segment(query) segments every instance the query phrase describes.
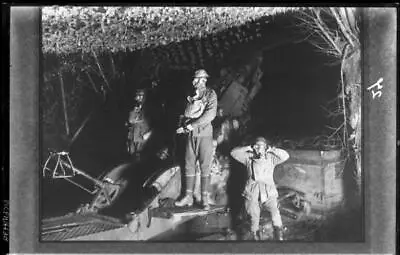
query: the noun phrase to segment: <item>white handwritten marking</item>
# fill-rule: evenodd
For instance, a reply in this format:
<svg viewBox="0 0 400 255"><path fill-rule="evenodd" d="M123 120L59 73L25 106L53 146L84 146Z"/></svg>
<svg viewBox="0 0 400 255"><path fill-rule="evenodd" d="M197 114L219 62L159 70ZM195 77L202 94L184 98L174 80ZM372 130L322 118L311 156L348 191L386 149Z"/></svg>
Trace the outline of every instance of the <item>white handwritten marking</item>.
<svg viewBox="0 0 400 255"><path fill-rule="evenodd" d="M384 87L380 84L383 82L383 78L380 78L376 83L367 88L367 90L371 90L373 87L378 86L378 90L382 89Z"/></svg>
<svg viewBox="0 0 400 255"><path fill-rule="evenodd" d="M377 95L379 96L377 97L381 97L382 93L380 90L384 88L383 87L381 84L383 82L383 78L381 77L378 81L366 89L369 91L371 90L372 94L374 100ZM372 90L373 88L377 87L376 89L379 91L377 91Z"/></svg>
<svg viewBox="0 0 400 255"><path fill-rule="evenodd" d="M378 92L372 91L373 100L374 98L375 100L375 96L378 95L378 97L381 97L382 94L381 91L376 91Z"/></svg>

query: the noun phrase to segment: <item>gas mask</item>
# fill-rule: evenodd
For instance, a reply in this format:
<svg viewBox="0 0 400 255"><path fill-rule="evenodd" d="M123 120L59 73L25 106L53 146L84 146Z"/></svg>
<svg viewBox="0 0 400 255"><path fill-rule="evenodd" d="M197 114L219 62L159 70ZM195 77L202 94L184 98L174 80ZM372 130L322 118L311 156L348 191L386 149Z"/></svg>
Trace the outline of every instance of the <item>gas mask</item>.
<svg viewBox="0 0 400 255"><path fill-rule="evenodd" d="M142 105L140 104L135 104L134 107L134 111L138 113L139 112L141 111L142 107Z"/></svg>
<svg viewBox="0 0 400 255"><path fill-rule="evenodd" d="M264 155L266 151L266 147L268 147L263 143L257 143L252 146L254 155L254 159L259 159Z"/></svg>
<svg viewBox="0 0 400 255"><path fill-rule="evenodd" d="M140 110L142 108L143 104L143 102L142 101L138 101L136 99L133 106L135 110Z"/></svg>
<svg viewBox="0 0 400 255"><path fill-rule="evenodd" d="M193 86L192 86L189 92L189 97L193 98L194 97L195 97L197 93L197 89Z"/></svg>
<svg viewBox="0 0 400 255"><path fill-rule="evenodd" d="M262 155L260 152L254 151L254 159L260 159Z"/></svg>
<svg viewBox="0 0 400 255"><path fill-rule="evenodd" d="M135 97L134 107L137 108L142 108L144 101L144 94L139 92L139 93L136 94Z"/></svg>
<svg viewBox="0 0 400 255"><path fill-rule="evenodd" d="M198 97L202 95L202 94L205 90L205 81L203 79L205 78L194 78L191 89L189 93L190 97Z"/></svg>

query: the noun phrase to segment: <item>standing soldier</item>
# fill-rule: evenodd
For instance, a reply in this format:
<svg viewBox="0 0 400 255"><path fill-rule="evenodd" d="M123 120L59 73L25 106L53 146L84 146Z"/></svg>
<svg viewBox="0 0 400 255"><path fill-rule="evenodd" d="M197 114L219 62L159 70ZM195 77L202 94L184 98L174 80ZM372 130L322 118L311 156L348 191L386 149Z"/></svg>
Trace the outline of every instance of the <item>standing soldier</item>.
<svg viewBox="0 0 400 255"><path fill-rule="evenodd" d="M144 111L145 93L144 89L140 89L136 91L135 98L135 104L133 108L129 113L128 120L126 124L128 128L127 150L130 155L135 156L136 159L140 160L140 154L147 140L149 139L152 132L147 119Z"/></svg>
<svg viewBox="0 0 400 255"><path fill-rule="evenodd" d="M186 189L185 196L181 199L176 201L175 205L180 207L193 205L193 195L195 179L196 162L198 159L201 173L201 203L203 208L207 210L210 208L208 199L208 195L210 183L210 166L213 155L213 131L212 122L216 116L217 108L217 95L213 89L206 87L206 83L209 76L205 70L201 69L195 72L192 83L194 91L193 95L187 97L187 103L184 115L183 125L177 129L176 133L188 133L187 138L185 158L185 165Z"/></svg>
<svg viewBox="0 0 400 255"><path fill-rule="evenodd" d="M275 166L285 161L289 158L289 154L285 150L276 148L271 146L269 141L262 137L258 137L252 146L238 147L234 148L231 152L231 156L238 161L246 166L248 173L248 178L243 195L245 199L245 207L246 211L250 217L251 225L252 238L256 239L260 239L259 225L260 215L260 201L262 206L269 210L271 214L274 231L274 236L276 240L283 240L282 223L277 201L278 194L273 177L273 174Z"/></svg>

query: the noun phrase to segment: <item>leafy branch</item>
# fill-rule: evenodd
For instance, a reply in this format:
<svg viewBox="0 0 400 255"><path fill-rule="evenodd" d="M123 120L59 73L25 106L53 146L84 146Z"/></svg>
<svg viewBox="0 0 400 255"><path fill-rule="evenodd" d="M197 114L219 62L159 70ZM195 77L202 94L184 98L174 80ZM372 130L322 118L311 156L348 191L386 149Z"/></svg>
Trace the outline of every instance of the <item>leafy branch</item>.
<svg viewBox="0 0 400 255"><path fill-rule="evenodd" d="M337 127L327 127L333 130L331 137L341 132L342 138L343 148L348 151L349 135L348 128L348 122L353 116L349 116L347 104L347 100L349 96L346 92L346 87L352 86L346 79L346 77L356 77L360 75L359 73L349 73L346 67L346 63L353 52L359 50L360 46L359 40L359 36L353 8L313 8L304 11L300 11L298 18L300 22L299 27L305 31L306 37L314 47L315 45L316 50L333 57L339 61L341 66L340 71L340 91L335 101L341 101L336 110L331 111L324 107L323 110L327 112L327 118L343 116L343 122Z"/></svg>

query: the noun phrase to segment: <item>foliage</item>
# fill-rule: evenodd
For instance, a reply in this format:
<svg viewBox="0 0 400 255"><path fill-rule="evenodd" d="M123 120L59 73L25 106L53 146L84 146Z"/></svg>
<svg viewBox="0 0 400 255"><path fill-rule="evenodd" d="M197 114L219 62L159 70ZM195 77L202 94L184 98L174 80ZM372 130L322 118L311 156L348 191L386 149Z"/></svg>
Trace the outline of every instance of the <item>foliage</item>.
<svg viewBox="0 0 400 255"><path fill-rule="evenodd" d="M355 154L357 163L357 171L358 179L361 175L361 111L361 85L360 52L361 48L360 44L359 15L358 10L354 8L314 8L309 11L302 11L299 18L302 22L300 26L307 32L307 39L320 51L336 58L341 67L341 76L340 93L338 97L338 111L329 114L336 116L343 116L342 124L338 127L335 126L333 136L341 130L343 143L349 159L351 151ZM349 130L349 126L352 130L350 134Z"/></svg>
<svg viewBox="0 0 400 255"><path fill-rule="evenodd" d="M95 7L53 6L42 8L42 24L43 52L48 53L60 53L64 54L76 52L107 51L118 51L135 50L178 42L217 33L232 27L239 26L266 16L298 9L299 8L255 7Z"/></svg>
<svg viewBox="0 0 400 255"><path fill-rule="evenodd" d="M307 33L307 40L315 46L322 53L330 55L339 59L342 59L345 48L349 45L355 50L360 48L359 31L355 14L355 8L314 8L306 11L301 11L301 15L298 16L301 22L299 26L301 28Z"/></svg>
<svg viewBox="0 0 400 255"><path fill-rule="evenodd" d="M348 65L348 60L355 52L360 50L359 31L355 18L354 9L348 8L315 8L308 12L302 12L302 16L299 17L302 22L301 27L305 28L308 34L307 38L319 51L332 56L339 60L341 67L341 76L342 80L341 84L341 93L338 98L342 100L341 112L344 116L344 123L342 124L344 135L344 141L347 141L346 127L348 122L346 98L347 96L345 92L350 90L349 86L355 86L354 81L349 81L349 76L360 76L360 73L358 72L346 73L349 68ZM348 77L345 79L345 73Z"/></svg>
<svg viewBox="0 0 400 255"><path fill-rule="evenodd" d="M139 85L143 79L157 80L161 69L184 69L188 70L201 67L211 71L218 71L232 52L241 52L240 47L254 43L264 44L261 33L263 23L253 22L245 25L204 37L161 46L151 49L146 49L134 52L90 52L89 54L71 53L64 55L53 53L45 53L43 60L44 68L43 103L43 115L46 123L55 123L53 116L62 115L62 106L60 102L61 96L59 92L53 96L48 91L59 90L60 84L59 73L72 78L65 81L65 86L69 88L76 82L82 89L77 92L85 90L104 99L109 92L117 90L121 87L133 87ZM71 105L81 104L82 98L77 102L71 99L67 101L68 116L75 117ZM50 109L57 109L55 112ZM71 96L67 93L67 98ZM60 117L59 121L63 121Z"/></svg>

